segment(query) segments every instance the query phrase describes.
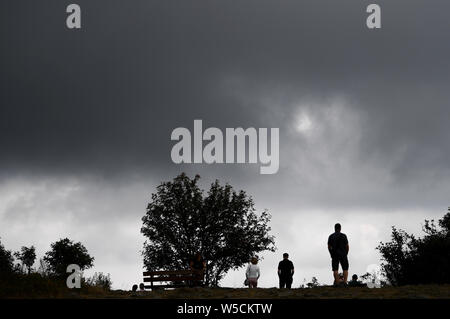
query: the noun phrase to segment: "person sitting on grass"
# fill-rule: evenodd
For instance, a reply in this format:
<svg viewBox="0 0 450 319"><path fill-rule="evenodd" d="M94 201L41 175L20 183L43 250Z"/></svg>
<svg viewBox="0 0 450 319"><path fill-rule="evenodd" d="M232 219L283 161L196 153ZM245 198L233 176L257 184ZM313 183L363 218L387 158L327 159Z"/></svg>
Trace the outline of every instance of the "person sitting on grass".
<svg viewBox="0 0 450 319"><path fill-rule="evenodd" d="M139 285L135 284L132 286L132 296L137 296L137 292L138 286Z"/></svg>
<svg viewBox="0 0 450 319"><path fill-rule="evenodd" d="M144 283L140 283L139 288L138 296L139 294L139 296L143 296L145 293L145 287Z"/></svg>
<svg viewBox="0 0 450 319"><path fill-rule="evenodd" d="M351 282L350 280L348 284L351 287L365 287L366 285L362 283L362 282L358 280L358 276L355 274L353 274Z"/></svg>
<svg viewBox="0 0 450 319"><path fill-rule="evenodd" d="M258 260L256 257L252 257L250 263L247 268L246 273L246 277L248 281L248 284L249 288L257 288L257 283L260 276L260 269L258 265L257 266Z"/></svg>

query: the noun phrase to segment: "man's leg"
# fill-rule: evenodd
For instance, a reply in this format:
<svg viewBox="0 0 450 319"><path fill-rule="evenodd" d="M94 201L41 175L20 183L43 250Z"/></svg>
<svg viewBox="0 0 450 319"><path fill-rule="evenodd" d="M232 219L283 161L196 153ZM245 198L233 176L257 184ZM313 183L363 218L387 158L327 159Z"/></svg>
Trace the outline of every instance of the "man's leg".
<svg viewBox="0 0 450 319"><path fill-rule="evenodd" d="M332 268L334 280L334 284L337 285L339 282L339 275L338 271L339 267L339 259L335 258L332 258Z"/></svg>
<svg viewBox="0 0 450 319"><path fill-rule="evenodd" d="M344 282L346 285L348 278L348 273L349 265L347 256L345 256L341 261L341 265L343 269Z"/></svg>
<svg viewBox="0 0 450 319"><path fill-rule="evenodd" d="M334 280L334 284L338 284L339 282L339 274L337 270L334 270L333 273Z"/></svg>
<svg viewBox="0 0 450 319"><path fill-rule="evenodd" d="M279 278L279 285L280 289L284 288L286 283L283 277L281 275Z"/></svg>
<svg viewBox="0 0 450 319"><path fill-rule="evenodd" d="M347 283L348 277L348 270L344 270L343 272L344 278L344 283Z"/></svg>
<svg viewBox="0 0 450 319"><path fill-rule="evenodd" d="M291 289L292 284L293 280L293 279L294 278L290 277L288 279L287 277L286 284L286 288Z"/></svg>

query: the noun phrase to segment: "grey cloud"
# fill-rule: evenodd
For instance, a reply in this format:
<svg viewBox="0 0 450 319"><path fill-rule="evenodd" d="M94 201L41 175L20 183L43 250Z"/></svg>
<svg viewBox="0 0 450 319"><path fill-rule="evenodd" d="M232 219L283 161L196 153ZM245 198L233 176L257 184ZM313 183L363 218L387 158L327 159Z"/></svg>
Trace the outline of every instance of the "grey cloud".
<svg viewBox="0 0 450 319"><path fill-rule="evenodd" d="M258 209L268 208L273 214L279 242L284 246L290 242L287 237L306 240L294 231L284 235L282 224L318 211L328 223L348 211L357 216L374 211L379 218L412 216L420 221L425 214L439 214L448 203L450 184L449 67L450 45L448 41L450 3L443 1L376 1L382 8L382 30L370 31L365 28L366 6L370 1L292 0L196 1L78 1L83 11L82 31L70 31L65 28L65 4L57 0L44 2L26 1L0 3L2 49L0 53L0 197L1 232L12 236L17 246L30 225L36 224L35 239L40 229L56 236L63 230L89 241L104 266L110 252L102 251L99 241L105 233L117 232L128 241L139 237L139 221L154 186L184 170L191 175L200 173L205 188L216 178L254 195ZM192 128L194 119L202 119L205 126L225 127L280 127L280 171L276 175L260 176L257 165L174 165L170 158L170 132L178 126ZM136 250L135 243L117 250L119 255ZM380 228L390 224L373 217L370 224ZM39 242L44 245L57 238L43 237ZM381 230L369 240L384 238ZM75 185L68 196L60 192ZM319 267L320 262L314 259L309 262ZM90 221L89 227L82 227L86 220ZM133 226L137 235L129 235Z"/></svg>
<svg viewBox="0 0 450 319"><path fill-rule="evenodd" d="M194 1L172 4L162 1L140 1L127 4L112 2L102 5L82 1L83 29L79 32L70 32L63 27L62 4L45 5L26 2L28 10L17 11L23 4L8 4L9 13L4 19L6 27L2 33L5 45L1 61L5 76L2 80L1 140L5 153L1 161L15 169L30 167L47 170L86 170L110 173L135 167L146 169L169 166L170 132L174 127L191 125L194 118L202 118L217 126L260 125L265 111L257 99L253 105L246 105L222 91L223 80L229 77L244 77L256 90L247 94L259 94L259 88L270 94L286 94L280 104L270 108L289 117L292 111L286 103L304 94L320 97L334 93L345 94L361 101L358 107L367 112L375 121L367 130L375 138L379 132L399 131L407 118L422 118L422 112L405 114L406 103L410 109L416 107L422 85L432 85L429 95L437 98L427 100L425 115L443 119L438 114L446 111L447 92L442 90L448 82L448 41L443 41L448 24L444 8L417 1L382 3L384 29L372 33L364 28L365 4L352 1L282 1L245 1L238 5L227 2ZM397 96L399 82L404 91L401 96ZM374 140L382 145L386 141Z"/></svg>

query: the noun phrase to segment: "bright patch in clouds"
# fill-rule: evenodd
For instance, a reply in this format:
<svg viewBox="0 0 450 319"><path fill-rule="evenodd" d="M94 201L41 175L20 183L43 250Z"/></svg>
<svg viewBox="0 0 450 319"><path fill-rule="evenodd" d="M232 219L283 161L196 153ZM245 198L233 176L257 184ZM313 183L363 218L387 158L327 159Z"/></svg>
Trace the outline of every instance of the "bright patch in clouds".
<svg viewBox="0 0 450 319"><path fill-rule="evenodd" d="M301 113L298 117L296 127L297 131L304 133L309 131L313 128L313 124L309 116L305 113Z"/></svg>

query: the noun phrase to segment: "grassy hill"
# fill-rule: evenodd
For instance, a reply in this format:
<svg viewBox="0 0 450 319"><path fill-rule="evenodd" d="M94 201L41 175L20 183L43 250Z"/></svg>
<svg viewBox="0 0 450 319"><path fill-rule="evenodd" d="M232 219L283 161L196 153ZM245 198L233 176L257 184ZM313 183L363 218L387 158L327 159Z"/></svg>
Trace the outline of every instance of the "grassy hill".
<svg viewBox="0 0 450 319"><path fill-rule="evenodd" d="M113 291L105 297L132 298L155 298L194 299L229 299L238 298L261 299L330 299L341 298L350 299L354 298L361 299L374 299L385 298L394 299L427 298L450 298L450 285L424 285L420 286L388 287L376 289L362 288L344 288L324 287L297 289L293 289L289 290L285 289L269 288L249 289L241 288L236 289L230 288L180 288L173 290L147 292L134 296L127 292Z"/></svg>
<svg viewBox="0 0 450 319"><path fill-rule="evenodd" d="M0 276L0 298L108 298L116 298L183 299L231 299L235 298L264 299L334 299L338 298L353 299L396 299L441 298L450 299L450 284L442 285L424 285L376 288L342 287L338 288L326 286L311 288L288 289L266 288L251 289L245 288L180 288L168 290L161 290L138 292L134 293L130 291L116 290L106 290L102 288L84 283L81 289L68 289L64 280L59 280L43 277L37 274L29 275L14 275L6 277Z"/></svg>
<svg viewBox="0 0 450 319"><path fill-rule="evenodd" d="M115 298L124 299L210 299L310 299L419 299L450 299L450 285L428 285L393 287L388 287L375 289L350 287L344 288L324 287L283 290L275 288L260 288L256 289L234 288L179 288L172 290L160 290L140 292L134 293L130 291L116 290L106 291L100 288L94 287L84 287L80 289L70 290L61 286L57 287L53 285L31 289L9 289L0 294L0 298L79 298L94 299L98 298L105 299Z"/></svg>

